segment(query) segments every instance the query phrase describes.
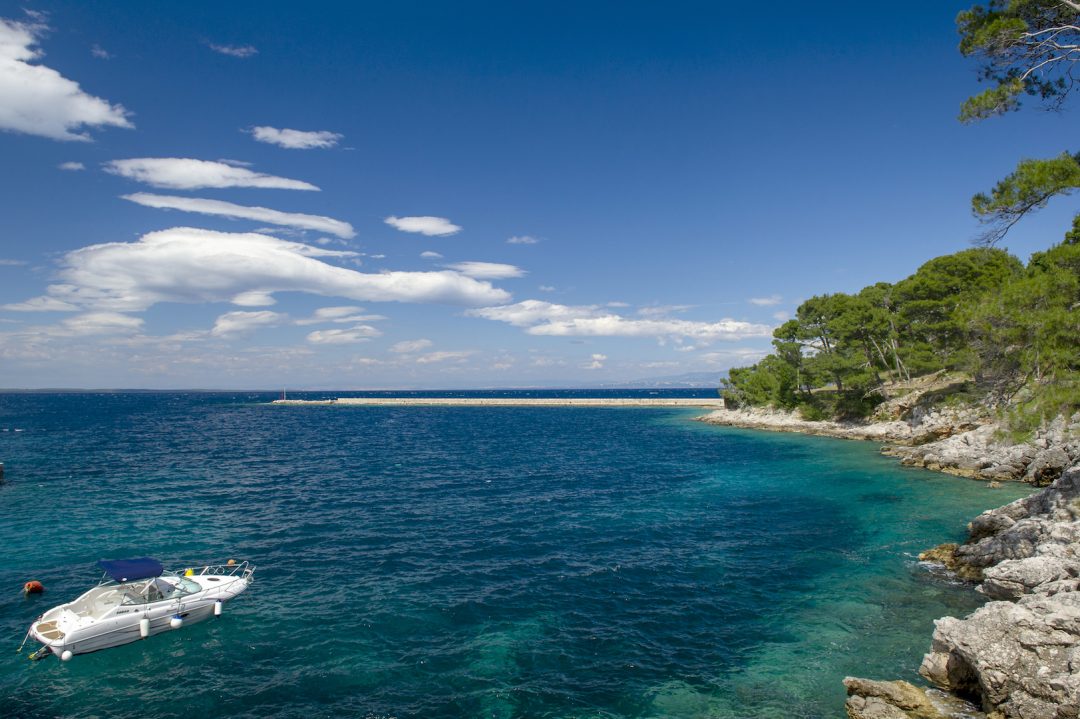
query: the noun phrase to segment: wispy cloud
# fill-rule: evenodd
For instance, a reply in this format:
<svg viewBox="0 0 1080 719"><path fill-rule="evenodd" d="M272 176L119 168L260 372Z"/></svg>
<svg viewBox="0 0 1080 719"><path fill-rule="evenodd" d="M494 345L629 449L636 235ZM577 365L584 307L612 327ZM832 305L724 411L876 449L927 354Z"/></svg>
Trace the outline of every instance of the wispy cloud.
<svg viewBox="0 0 1080 719"><path fill-rule="evenodd" d="M353 323L375 321L386 319L384 316L375 314L364 314L364 308L356 306L337 306L317 309L311 317L295 320L296 325L308 325L328 323Z"/></svg>
<svg viewBox="0 0 1080 719"><path fill-rule="evenodd" d="M71 312L78 311L79 307L52 297L44 296L31 299L23 302L0 305L0 309L12 311L27 312Z"/></svg>
<svg viewBox="0 0 1080 719"><path fill-rule="evenodd" d="M522 235L520 236L512 236L506 240L506 244L529 245L540 243L540 239L527 235Z"/></svg>
<svg viewBox="0 0 1080 719"><path fill-rule="evenodd" d="M507 264L472 261L467 261L445 265L450 269L461 273L467 276L479 279L505 279L522 277L527 273L520 268L513 265Z"/></svg>
<svg viewBox="0 0 1080 719"><path fill-rule="evenodd" d="M313 331L307 335L307 341L316 344L352 344L360 342L365 342L382 334L377 328L366 325L359 325L354 327L345 329L330 329Z"/></svg>
<svg viewBox="0 0 1080 719"><path fill-rule="evenodd" d="M99 59L103 59L107 60L112 58L114 56L98 44L96 43L91 46L90 52L92 56Z"/></svg>
<svg viewBox="0 0 1080 719"><path fill-rule="evenodd" d="M85 165L80 162L70 161L68 162L64 162L58 165L58 169L69 171L80 171L85 170Z"/></svg>
<svg viewBox="0 0 1080 719"><path fill-rule="evenodd" d="M442 259L443 255L437 252L431 251L425 251L420 254L420 258L429 260Z"/></svg>
<svg viewBox="0 0 1080 719"><path fill-rule="evenodd" d="M246 334L258 328L279 325L287 318L286 314L269 311L234 311L222 315L218 317L210 333L214 337L228 337L240 334Z"/></svg>
<svg viewBox="0 0 1080 719"><path fill-rule="evenodd" d="M128 112L125 108L84 92L79 85L50 67L30 63L43 55L36 47L46 27L39 23L27 24L0 18L0 129L68 141L90 141L90 135L81 129L109 127L132 128Z"/></svg>
<svg viewBox="0 0 1080 719"><path fill-rule="evenodd" d="M584 365L584 369L594 370L603 369L605 361L608 359L606 355L597 353L591 355L591 360L588 364Z"/></svg>
<svg viewBox="0 0 1080 719"><path fill-rule="evenodd" d="M120 313L108 312L92 312L79 315L63 320L61 324L69 332L76 335L125 334L139 331L144 323L143 319Z"/></svg>
<svg viewBox="0 0 1080 719"><path fill-rule="evenodd" d="M711 352L700 355L698 358L711 365L715 365L719 368L726 368L749 365L757 362L769 354L768 349L735 348L731 349Z"/></svg>
<svg viewBox="0 0 1080 719"><path fill-rule="evenodd" d="M200 160L188 158L134 158L107 162L104 167L107 172L160 188L190 190L194 189L240 187L318 191L318 187L306 182L260 173L225 162Z"/></svg>
<svg viewBox="0 0 1080 719"><path fill-rule="evenodd" d="M417 233L429 236L446 236L455 234L460 231L461 227L452 223L447 218L428 216L414 216L404 217L390 216L385 218L384 222L403 232Z"/></svg>
<svg viewBox="0 0 1080 719"><path fill-rule="evenodd" d="M4 259L0 258L0 266L23 266L29 263L25 261L21 260L8 259Z"/></svg>
<svg viewBox="0 0 1080 719"><path fill-rule="evenodd" d="M693 308L693 305L652 305L639 308L637 315L648 318L655 318L666 317L673 314L681 313ZM614 306L610 304L607 306Z"/></svg>
<svg viewBox="0 0 1080 719"><path fill-rule="evenodd" d="M759 306L774 306L780 304L784 298L780 295L775 294L765 297L749 298L748 303Z"/></svg>
<svg viewBox="0 0 1080 719"><path fill-rule="evenodd" d="M731 319L709 322L669 319L640 319L628 318L594 306L569 306L534 300L525 300L517 304L468 310L468 315L505 322L518 327L525 327L528 334L550 336L610 336L666 338L691 338L701 341L725 340L729 341L770 336L772 328L766 325L748 323Z"/></svg>
<svg viewBox="0 0 1080 719"><path fill-rule="evenodd" d="M160 302L232 302L247 306L271 303L275 292L302 292L361 301L430 302L478 306L507 301L509 294L487 283L452 272L410 272L392 271L370 274L329 264L326 260L354 258L355 252L332 250L254 233L227 233L180 227L146 234L137 242L96 244L69 253L63 257L59 283L49 287L47 300L32 300L27 303L56 300L78 306L113 311L140 311Z"/></svg>
<svg viewBox="0 0 1080 719"><path fill-rule="evenodd" d="M275 145L288 149L323 149L335 147L343 136L338 133L327 131L302 131L291 129L280 129L268 126L256 126L250 129L250 133L256 141Z"/></svg>
<svg viewBox="0 0 1080 719"><path fill-rule="evenodd" d="M395 343L389 350L394 353L405 354L419 352L429 348L434 344L430 340L421 338L421 339L402 341Z"/></svg>
<svg viewBox="0 0 1080 719"><path fill-rule="evenodd" d="M415 360L417 364L427 365L428 364L448 362L461 362L476 353L473 351L440 351L418 356Z"/></svg>
<svg viewBox="0 0 1080 719"><path fill-rule="evenodd" d="M245 219L283 226L329 233L345 239L353 238L356 234L351 224L328 217L298 213L289 213L257 206L244 206L218 200L146 193L136 193L122 196L122 198L144 206L161 209L172 209L203 214Z"/></svg>
<svg viewBox="0 0 1080 719"><path fill-rule="evenodd" d="M211 43L207 43L210 49L220 54L238 58L248 58L258 54L258 49L251 45L228 45Z"/></svg>

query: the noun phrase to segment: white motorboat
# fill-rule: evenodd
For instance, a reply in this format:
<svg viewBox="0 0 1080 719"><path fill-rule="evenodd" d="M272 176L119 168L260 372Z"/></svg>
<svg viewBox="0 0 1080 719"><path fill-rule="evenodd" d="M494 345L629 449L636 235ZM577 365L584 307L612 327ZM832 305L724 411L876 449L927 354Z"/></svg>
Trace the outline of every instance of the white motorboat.
<svg viewBox="0 0 1080 719"><path fill-rule="evenodd" d="M35 655L39 657L51 652L65 661L75 655L116 646L180 627L185 624L221 614L223 603L244 591L250 584L255 567L246 562L196 567L177 572L166 572L159 561L149 558L103 561L97 562L105 573L100 583L73 601L50 609L31 625L28 635L44 645Z"/></svg>

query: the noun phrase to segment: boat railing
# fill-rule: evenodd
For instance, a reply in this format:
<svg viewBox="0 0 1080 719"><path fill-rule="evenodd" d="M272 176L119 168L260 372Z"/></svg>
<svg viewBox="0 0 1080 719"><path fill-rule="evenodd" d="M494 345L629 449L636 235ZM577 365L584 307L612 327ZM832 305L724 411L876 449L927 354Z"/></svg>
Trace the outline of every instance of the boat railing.
<svg viewBox="0 0 1080 719"><path fill-rule="evenodd" d="M238 562L190 568L178 573L184 575L190 571L193 575L205 575L238 576L247 579L251 577L255 570L255 566L246 561Z"/></svg>

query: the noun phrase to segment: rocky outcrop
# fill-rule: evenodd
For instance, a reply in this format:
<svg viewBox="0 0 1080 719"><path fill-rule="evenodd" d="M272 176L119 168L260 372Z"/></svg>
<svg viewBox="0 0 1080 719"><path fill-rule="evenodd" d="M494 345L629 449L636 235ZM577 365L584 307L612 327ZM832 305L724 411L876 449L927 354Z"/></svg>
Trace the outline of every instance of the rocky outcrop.
<svg viewBox="0 0 1080 719"><path fill-rule="evenodd" d="M841 422L804 420L797 413L774 409L752 408L722 409L701 417L701 421L721 425L883 442L882 453L900 458L902 464L988 481L1021 480L1040 486L1048 485L1061 475L1064 468L1080 461L1080 412L1070 418L1059 417L1048 426L1037 431L1030 441L1016 443L1009 441L988 412L980 407L943 408L909 412L906 418L874 422Z"/></svg>
<svg viewBox="0 0 1080 719"><path fill-rule="evenodd" d="M965 576L981 579L978 590L993 600L964 619L948 617L936 621L931 649L922 662L920 673L937 687L976 703L992 719L1077 719L1080 715L1080 465L1063 473L1049 488L1005 506L983 513L969 524L969 539L964 545L943 545L922 556L927 559L940 561ZM884 692L879 685L896 683L845 681L849 691L848 712L851 717L921 717L905 689L904 695Z"/></svg>
<svg viewBox="0 0 1080 719"><path fill-rule="evenodd" d="M883 453L901 458L903 465L920 466L961 476L990 480L1022 480L1038 486L1047 486L1060 476L1065 468L1080 460L1080 412L1070 418L1058 417L1048 426L1036 432L1032 440L1021 443L1012 443L1005 439L997 424L989 422L971 430L955 433L946 438L928 443L899 443L883 448Z"/></svg>

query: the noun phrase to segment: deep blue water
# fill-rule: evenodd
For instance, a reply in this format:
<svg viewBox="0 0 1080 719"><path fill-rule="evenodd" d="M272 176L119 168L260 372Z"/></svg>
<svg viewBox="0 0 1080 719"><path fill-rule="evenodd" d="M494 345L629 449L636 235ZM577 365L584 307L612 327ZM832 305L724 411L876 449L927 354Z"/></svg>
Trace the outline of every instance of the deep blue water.
<svg viewBox="0 0 1080 719"><path fill-rule="evenodd" d="M7 484L0 486L0 643L0 717L288 717L841 717L844 674L910 679L929 642L933 618L977 606L974 592L930 575L912 559L923 548L960 537L971 516L1024 493L900 466L867 443L709 427L689 420L696 412L675 409L270 407L271 394L0 394L0 458L7 466ZM96 559L154 555L171 567L244 558L259 566L252 589L226 606L223 617L105 652L33 663L14 652L33 617L97 582ZM24 599L20 586L30 578L44 582L46 594Z"/></svg>

